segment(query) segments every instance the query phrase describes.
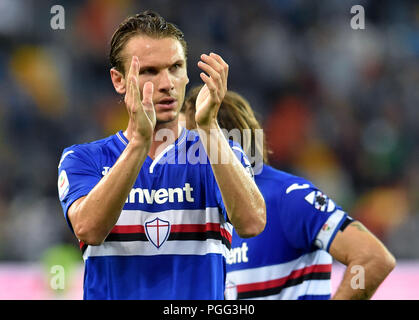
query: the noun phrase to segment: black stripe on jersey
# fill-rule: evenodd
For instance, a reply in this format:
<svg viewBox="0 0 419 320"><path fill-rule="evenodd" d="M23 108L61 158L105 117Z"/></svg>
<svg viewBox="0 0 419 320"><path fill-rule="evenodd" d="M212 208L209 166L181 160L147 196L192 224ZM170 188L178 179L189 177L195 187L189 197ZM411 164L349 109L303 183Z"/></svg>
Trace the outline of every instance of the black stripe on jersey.
<svg viewBox="0 0 419 320"><path fill-rule="evenodd" d="M181 232L171 233L167 241L176 240L191 240L204 241L208 239L210 239L221 240L224 245L229 249L231 249L231 244L229 240L222 236L220 232L216 231L208 231L204 232Z"/></svg>
<svg viewBox="0 0 419 320"><path fill-rule="evenodd" d="M143 233L110 233L105 240L106 241L148 241L148 240L145 234Z"/></svg>
<svg viewBox="0 0 419 320"><path fill-rule="evenodd" d="M83 244L81 248L80 247L82 254L83 255L86 250L88 246L87 244Z"/></svg>
<svg viewBox="0 0 419 320"><path fill-rule="evenodd" d="M217 231L207 231L205 232L172 232L166 241L184 240L188 240L205 241L208 239L214 239L219 240L229 249L231 249L231 243ZM113 241L148 241L147 236L143 233L110 233L105 240L106 242Z"/></svg>
<svg viewBox="0 0 419 320"><path fill-rule="evenodd" d="M313 273L310 273L299 277L294 279L290 279L286 281L286 283L280 286L272 288L262 290L258 290L243 292L238 293L237 299L247 299L251 298L264 297L272 295L279 294L283 289L301 284L305 281L310 280L330 280L331 276L331 272L317 272Z"/></svg>

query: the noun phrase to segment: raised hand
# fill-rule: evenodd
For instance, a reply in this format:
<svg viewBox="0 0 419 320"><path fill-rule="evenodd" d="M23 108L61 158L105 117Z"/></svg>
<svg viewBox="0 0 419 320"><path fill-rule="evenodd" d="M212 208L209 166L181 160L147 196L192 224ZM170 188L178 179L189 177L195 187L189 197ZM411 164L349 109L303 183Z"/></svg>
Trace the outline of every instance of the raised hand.
<svg viewBox="0 0 419 320"><path fill-rule="evenodd" d="M139 73L140 65L138 57L133 56L127 78L126 91L124 99L129 116L129 123L128 127L131 131L130 133L132 138L138 138L144 141L151 141L151 140L156 123L156 116L152 98L153 98L153 82L146 82L144 85L141 100L141 94L139 80Z"/></svg>
<svg viewBox="0 0 419 320"><path fill-rule="evenodd" d="M195 121L199 127L209 127L211 123L216 121L219 108L227 90L228 64L218 55L212 52L210 55L202 54L201 59L198 63L199 68L204 71L199 74L205 84L200 91L197 97L196 104L196 108Z"/></svg>

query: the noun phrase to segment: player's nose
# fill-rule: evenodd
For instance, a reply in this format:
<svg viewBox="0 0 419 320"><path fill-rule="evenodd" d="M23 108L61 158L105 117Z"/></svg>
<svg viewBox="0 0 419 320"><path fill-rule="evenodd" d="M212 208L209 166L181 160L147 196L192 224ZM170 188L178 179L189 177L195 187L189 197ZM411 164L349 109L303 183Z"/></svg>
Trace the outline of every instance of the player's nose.
<svg viewBox="0 0 419 320"><path fill-rule="evenodd" d="M169 91L173 89L174 89L174 82L168 70L162 70L159 76L158 83L158 90L161 91Z"/></svg>

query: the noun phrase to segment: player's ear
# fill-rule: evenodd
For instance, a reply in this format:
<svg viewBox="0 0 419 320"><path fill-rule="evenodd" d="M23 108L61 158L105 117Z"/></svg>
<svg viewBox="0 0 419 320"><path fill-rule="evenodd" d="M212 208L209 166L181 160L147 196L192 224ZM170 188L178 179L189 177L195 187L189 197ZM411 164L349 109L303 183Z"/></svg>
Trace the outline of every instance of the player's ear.
<svg viewBox="0 0 419 320"><path fill-rule="evenodd" d="M124 75L119 71L114 68L111 68L110 70L110 74L113 85L117 93L121 94L125 94L126 90L126 83Z"/></svg>

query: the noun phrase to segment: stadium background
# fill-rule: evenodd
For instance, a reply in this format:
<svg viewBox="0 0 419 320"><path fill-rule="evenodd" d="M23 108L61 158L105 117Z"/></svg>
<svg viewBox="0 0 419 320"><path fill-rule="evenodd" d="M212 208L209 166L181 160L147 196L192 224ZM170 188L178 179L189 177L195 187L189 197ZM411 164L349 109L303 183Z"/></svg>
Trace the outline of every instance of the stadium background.
<svg viewBox="0 0 419 320"><path fill-rule="evenodd" d="M188 88L200 83L196 63L200 54L212 51L221 54L230 66L229 87L248 98L265 127L272 155L271 162L275 167L309 178L355 218L360 220L385 243L398 260L397 267L376 293L375 299L419 299L419 104L419 3L415 1L341 1L244 0L238 1L101 0L71 1L0 0L0 299L41 299L80 298L82 281L81 255L64 219L57 195L57 165L63 148L72 144L95 140L111 134L124 127L127 120L124 107L111 84L107 57L111 33L126 16L147 9L155 10L182 28L189 45L188 72L191 81ZM52 30L50 9L57 3L65 8L65 30ZM350 7L361 4L365 10L365 30L352 30ZM53 265L63 266L67 277L64 289L52 290ZM332 280L335 286L341 277L342 265L335 264Z"/></svg>

